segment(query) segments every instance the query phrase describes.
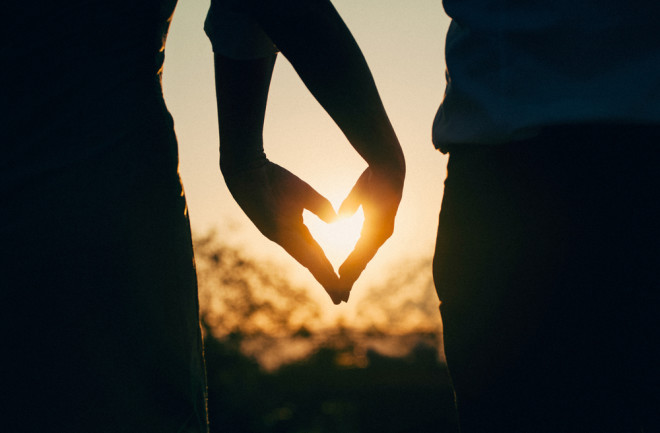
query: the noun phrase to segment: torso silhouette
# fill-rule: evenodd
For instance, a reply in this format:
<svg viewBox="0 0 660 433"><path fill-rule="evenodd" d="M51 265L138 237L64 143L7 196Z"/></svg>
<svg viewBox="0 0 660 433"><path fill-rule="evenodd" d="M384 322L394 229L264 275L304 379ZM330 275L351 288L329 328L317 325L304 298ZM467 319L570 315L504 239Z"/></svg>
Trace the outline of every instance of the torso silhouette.
<svg viewBox="0 0 660 433"><path fill-rule="evenodd" d="M0 174L5 193L0 229L3 247L2 274L2 340L5 346L1 377L3 393L3 431L142 431L205 431L204 375L198 319L197 295L188 219L178 172L177 146L172 120L165 106L160 85L164 41L176 1L169 0L114 1L22 2L5 8L7 37L0 39L0 54L5 62L2 84L8 106L2 121L3 159Z"/></svg>

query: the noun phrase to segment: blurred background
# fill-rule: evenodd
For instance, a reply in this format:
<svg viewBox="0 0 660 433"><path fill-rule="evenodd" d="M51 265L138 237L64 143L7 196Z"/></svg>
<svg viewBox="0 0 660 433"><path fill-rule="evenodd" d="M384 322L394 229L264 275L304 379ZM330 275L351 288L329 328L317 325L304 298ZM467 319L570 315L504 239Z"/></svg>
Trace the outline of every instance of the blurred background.
<svg viewBox="0 0 660 433"><path fill-rule="evenodd" d="M442 354L441 325L431 272L431 261L446 169L446 157L433 149L431 142L431 124L445 88L444 41L449 22L439 0L332 0L362 49L407 159L408 174L394 236L383 246L354 287L348 304L334 306L320 285L278 246L264 238L238 208L225 186L218 168L218 130L211 46L202 29L209 2L205 0L180 0L168 36L163 82L166 103L174 118L180 152L180 169L187 196L200 282L200 304L205 335L209 388L209 407L212 431L279 432L383 432L450 431L455 428L451 394ZM316 103L284 57L279 55L272 81L264 133L267 157L297 174L338 206L366 166L322 108ZM327 227L312 215L305 215L306 222L337 268L351 250L358 235L362 215Z"/></svg>
<svg viewBox="0 0 660 433"><path fill-rule="evenodd" d="M222 243L214 233L195 240L200 289L200 301L209 389L208 405L212 432L457 432L453 395L442 353L441 336L432 286L424 274L430 263L422 261L408 263L384 285L372 286L362 301L363 310L358 323L339 318L332 322L323 319L323 308L309 293L308 288L291 283L283 271L249 257L241 250Z"/></svg>

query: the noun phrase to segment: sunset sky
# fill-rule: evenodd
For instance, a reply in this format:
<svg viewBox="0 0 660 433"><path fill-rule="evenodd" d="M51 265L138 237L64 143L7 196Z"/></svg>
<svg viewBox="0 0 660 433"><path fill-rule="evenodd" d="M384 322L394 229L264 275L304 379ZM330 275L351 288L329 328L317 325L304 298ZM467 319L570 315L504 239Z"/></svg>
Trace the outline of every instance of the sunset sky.
<svg viewBox="0 0 660 433"><path fill-rule="evenodd" d="M408 174L394 236L385 244L354 287L348 306L334 307L322 288L279 247L262 237L240 210L228 193L218 169L218 136L211 46L202 29L209 1L183 0L177 6L167 44L163 84L166 101L174 119L179 143L182 179L186 190L193 232L203 233L212 228L228 243L242 247L253 257L274 263L289 273L293 280L307 287L325 308L347 315L368 289L396 270L398 263L432 256L447 158L433 149L431 142L431 124L444 90L444 42L449 20L443 12L440 0L332 0L334 4L357 40L369 64L385 106L402 145L408 163ZM268 157L304 179L338 206L366 165L329 117L311 96L284 57L279 55L271 86L265 128L265 149ZM339 229L329 225L327 235L314 231L322 224L308 215L305 219L337 268L349 247L327 245L323 236L332 238Z"/></svg>

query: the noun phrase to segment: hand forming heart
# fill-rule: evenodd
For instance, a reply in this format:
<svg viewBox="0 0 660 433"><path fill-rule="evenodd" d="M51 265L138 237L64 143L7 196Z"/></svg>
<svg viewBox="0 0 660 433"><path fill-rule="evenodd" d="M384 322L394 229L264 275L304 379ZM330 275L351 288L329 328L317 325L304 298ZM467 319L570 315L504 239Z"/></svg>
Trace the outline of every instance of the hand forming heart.
<svg viewBox="0 0 660 433"><path fill-rule="evenodd" d="M302 180L277 164L264 160L262 165L244 171L225 176L225 180L231 193L239 205L260 231L268 238L282 246L291 256L308 269L324 288L335 304L348 300L352 286L378 249L391 234L394 226L394 218L401 196L402 180L393 179L368 168L360 177L349 195L340 208L340 212L345 215L353 215L361 205L364 210L365 222L355 248L339 269L339 279L324 252L303 222L302 210L307 209L327 223L336 221L337 215L329 201Z"/></svg>
<svg viewBox="0 0 660 433"><path fill-rule="evenodd" d="M375 169L368 167L362 174L349 194L340 207L339 214L344 216L353 215L361 205L364 213L364 222L360 236L353 250L339 269L340 281L340 286L351 287L381 246L393 234L395 218L402 195L405 169L400 171L389 169Z"/></svg>

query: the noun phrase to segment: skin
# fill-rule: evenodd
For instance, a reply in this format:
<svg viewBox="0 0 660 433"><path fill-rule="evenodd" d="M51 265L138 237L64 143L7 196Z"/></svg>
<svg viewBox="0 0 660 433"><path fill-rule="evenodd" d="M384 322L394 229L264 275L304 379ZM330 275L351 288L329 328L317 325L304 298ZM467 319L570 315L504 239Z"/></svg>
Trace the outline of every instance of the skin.
<svg viewBox="0 0 660 433"><path fill-rule="evenodd" d="M293 66L311 93L341 129L352 146L368 164L338 211L343 215L352 215L362 205L365 217L364 227L355 248L341 266L337 275L320 247L303 224L302 211L307 209L329 223L337 216L330 202L305 182L284 168L268 160L263 150L263 124L268 92L276 55L260 59L238 60L215 54L216 86L220 132L220 166L228 188L244 212L264 235L280 245L295 259L308 269L327 292L335 304L348 300L352 286L383 243L391 236L405 178L405 161L400 145L385 111L366 61L347 27L328 0L254 0L245 2L244 11L256 19L264 31Z"/></svg>

